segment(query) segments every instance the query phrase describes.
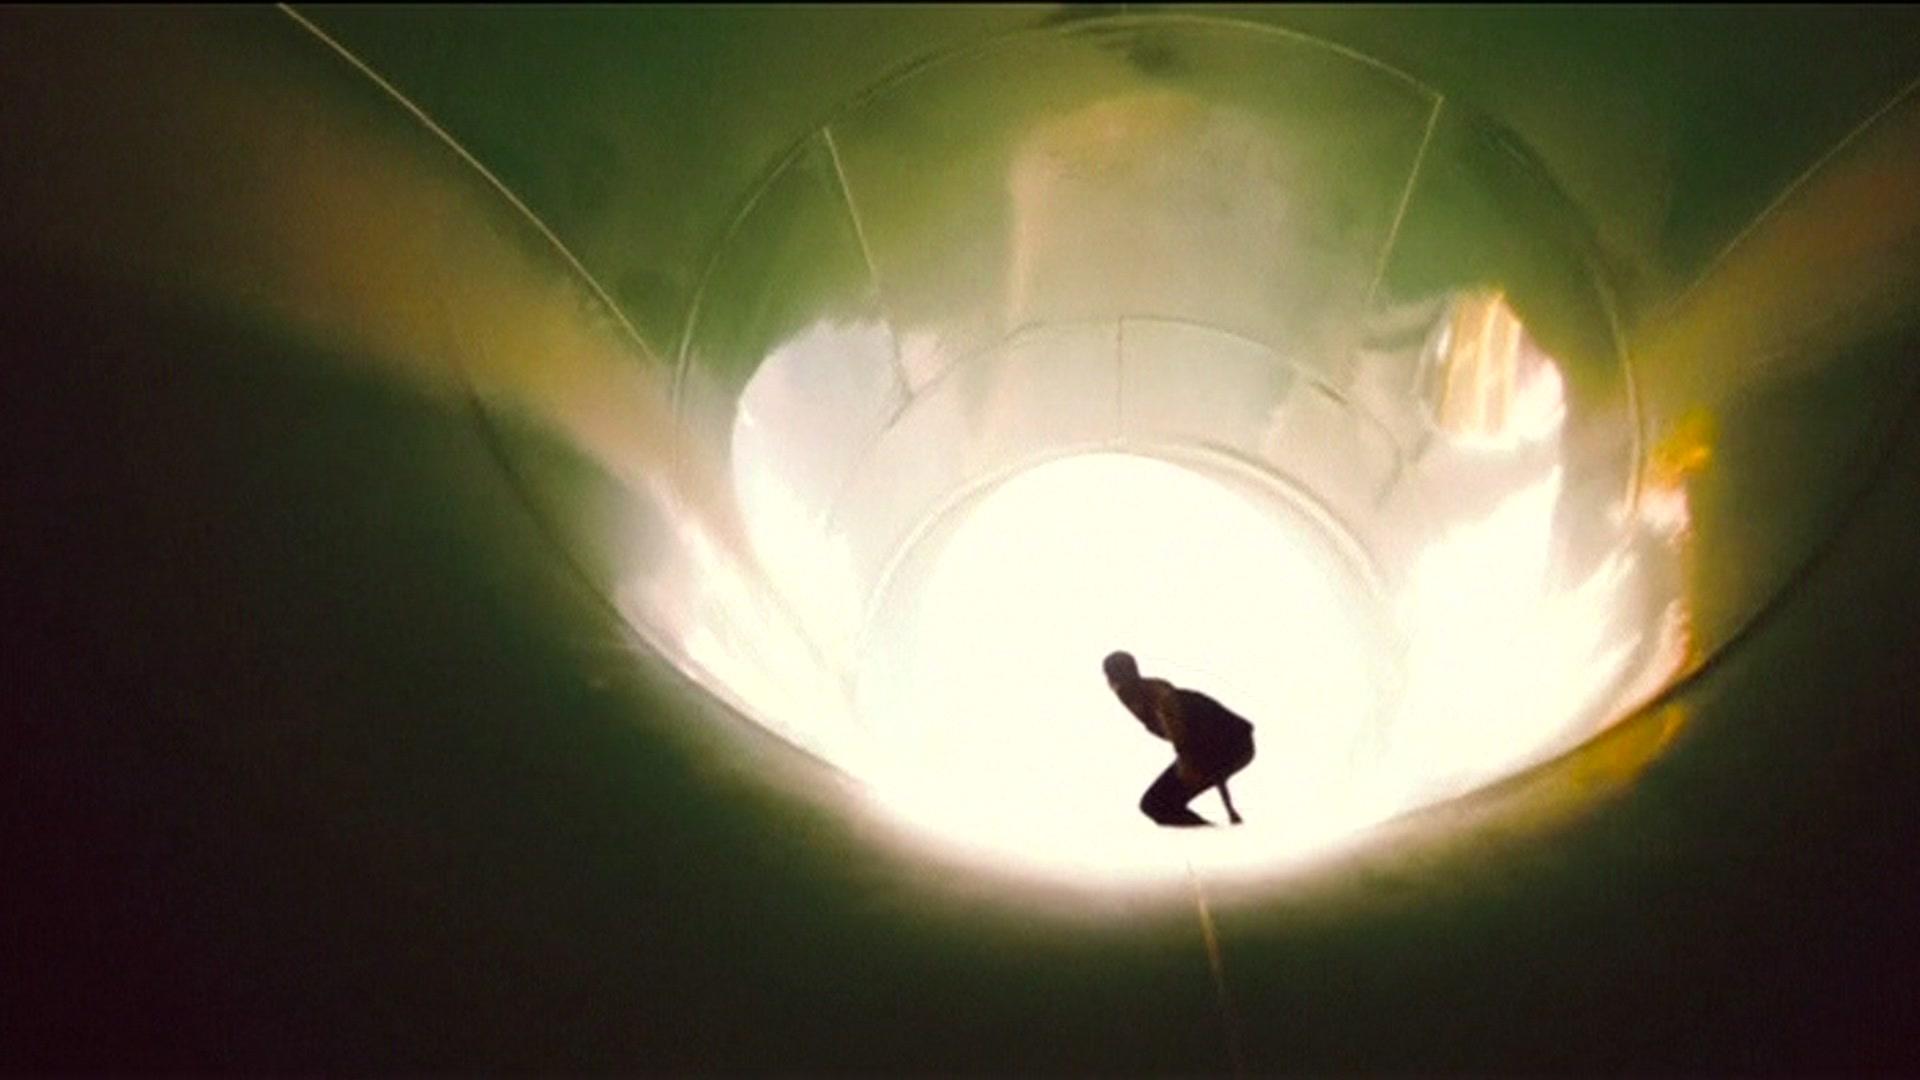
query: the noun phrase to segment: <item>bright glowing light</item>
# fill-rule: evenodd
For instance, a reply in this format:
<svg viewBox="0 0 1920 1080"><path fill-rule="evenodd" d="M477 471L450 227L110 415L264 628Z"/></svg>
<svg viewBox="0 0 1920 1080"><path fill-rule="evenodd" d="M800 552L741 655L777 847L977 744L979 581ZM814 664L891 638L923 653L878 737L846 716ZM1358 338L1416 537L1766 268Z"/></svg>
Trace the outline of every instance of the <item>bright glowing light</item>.
<svg viewBox="0 0 1920 1080"><path fill-rule="evenodd" d="M1440 324L1433 351L1430 395L1435 424L1461 446L1509 450L1525 442L1536 442L1557 435L1566 415L1564 388L1557 366L1535 344L1518 317L1498 291L1462 294L1453 302L1451 314Z"/></svg>
<svg viewBox="0 0 1920 1080"><path fill-rule="evenodd" d="M1366 588L1316 528L1278 504L1261 507L1203 476L1158 460L1096 453L1046 463L1016 477L983 498L951 535L930 571L887 621L862 669L857 704L883 745L873 795L884 808L965 849L1053 872L1129 877L1179 874L1190 857L1221 865L1262 863L1321 844L1362 824L1344 781L1380 720L1386 643ZM1204 836L1171 837L1138 813L1136 799L1172 758L1170 746L1148 734L1115 700L1103 680L1099 660L1116 647L1135 652L1146 671L1207 692L1254 721L1260 757L1230 785L1249 825ZM1223 819L1216 796L1208 793L1195 807Z"/></svg>
<svg viewBox="0 0 1920 1080"><path fill-rule="evenodd" d="M629 587L622 602L670 633L681 660L715 691L772 731L845 771L911 842L1039 877L1114 883L1274 873L1350 842L1387 818L1466 793L1580 744L1663 686L1687 661L1687 621L1676 566L1685 555L1686 473L1707 460L1703 431L1658 447L1634 513L1566 490L1564 382L1496 294L1455 302L1431 342L1427 402L1444 438L1425 441L1361 509L1388 557L1363 569L1359 543L1270 473L1256 483L1244 459L1099 452L1040 461L951 507L875 569L872 529L907 531L914 519L887 505L878 525L838 500L850 473L898 418L902 391L882 326L822 323L775 351L738 399L730 462L745 543L723 543L693 515L677 521L676 563ZM1256 723L1257 759L1230 783L1247 825L1210 830L1161 830L1136 809L1141 792L1172 760L1171 746L1146 733L1106 689L1099 660L1119 647L1137 654L1146 672L1210 694ZM1309 417L1299 401L1260 432L1257 454L1273 470L1310 463L1313 493L1363 472L1341 448L1357 415L1333 400ZM905 452L987 459L977 441L1012 399L996 397L988 409L943 402L945 424ZM1619 544L1573 582L1554 555L1569 513L1612 523ZM1045 380L1031 353L1010 350L989 386L1040 405L1073 387ZM1144 393L1150 357L1134 357L1134 408L1163 423L1182 398L1173 384ZM1222 357L1181 337L1182 371L1224 371ZM1211 791L1194 802L1204 816L1225 817ZM1067 370L1094 379L1098 362Z"/></svg>
<svg viewBox="0 0 1920 1080"><path fill-rule="evenodd" d="M769 585L757 567L718 543L704 526L692 519L680 521L677 538L687 565L648 577L636 578L619 592L621 611L639 624L672 626L676 631L667 643L678 648L677 658L724 700L782 738L859 776L864 769L866 742L852 718L844 687L828 657L795 612Z"/></svg>
<svg viewBox="0 0 1920 1080"><path fill-rule="evenodd" d="M1407 808L1469 790L1564 747L1568 732L1583 735L1603 692L1616 684L1641 637L1633 620L1620 620L1632 560L1616 555L1578 587L1555 593L1548 586L1548 558L1562 475L1555 467L1545 477L1508 496L1488 514L1448 530L1425 547L1397 601L1397 614L1406 651L1406 682L1392 728L1364 781L1385 800Z"/></svg>

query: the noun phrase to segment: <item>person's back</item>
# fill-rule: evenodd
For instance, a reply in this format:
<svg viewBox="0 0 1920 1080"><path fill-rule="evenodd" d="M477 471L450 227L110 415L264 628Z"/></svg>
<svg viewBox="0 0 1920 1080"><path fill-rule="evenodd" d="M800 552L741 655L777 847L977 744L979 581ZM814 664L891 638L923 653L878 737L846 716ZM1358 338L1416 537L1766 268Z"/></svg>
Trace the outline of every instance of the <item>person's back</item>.
<svg viewBox="0 0 1920 1080"><path fill-rule="evenodd" d="M1103 662L1110 687L1126 708L1153 734L1174 744L1176 759L1149 788L1139 803L1143 813L1162 825L1200 825L1208 822L1186 807L1192 798L1210 787L1217 787L1233 823L1241 822L1225 782L1251 762L1254 755L1252 724L1204 693L1177 687L1163 679L1141 677L1132 656L1118 651Z"/></svg>
<svg viewBox="0 0 1920 1080"><path fill-rule="evenodd" d="M1206 694L1186 688L1176 688L1178 710L1183 722L1185 740L1175 740L1176 754L1203 769L1217 768L1226 764L1244 747L1250 743L1253 725Z"/></svg>

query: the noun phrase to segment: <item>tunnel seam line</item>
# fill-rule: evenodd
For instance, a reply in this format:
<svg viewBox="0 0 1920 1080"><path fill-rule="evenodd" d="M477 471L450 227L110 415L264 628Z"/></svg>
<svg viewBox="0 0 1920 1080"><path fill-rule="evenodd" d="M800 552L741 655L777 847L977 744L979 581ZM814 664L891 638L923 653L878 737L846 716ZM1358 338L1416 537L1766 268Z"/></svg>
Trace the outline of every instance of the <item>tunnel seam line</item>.
<svg viewBox="0 0 1920 1080"><path fill-rule="evenodd" d="M593 292L636 345L656 363L660 357L588 270L537 214L425 112L351 52L283 2L275 6L361 72L416 118L502 195L549 241ZM1891 111L1901 105L1920 85L1917 78L1847 133L1795 179L1715 256L1697 278L1684 290L1675 304L1681 303L1718 269L1723 262L1806 184ZM1717 661L1736 649L1747 635L1771 619L1785 597L1798 591L1796 587L1815 567L1804 563L1780 592L1690 675L1672 685L1634 712L1643 713L1707 677ZM480 414L482 426L497 438L485 408L468 383L468 403ZM1817 564L1827 556L1835 538L1845 530L1845 524L1834 530L1807 564ZM1910 427L1914 422L1910 398L1908 414L1896 427ZM1871 478L1854 501L1861 501L1876 484ZM490 445L490 450L505 464L500 447ZM605 603L610 603L597 588L589 590ZM1884 472L1884 459L1870 472ZM620 621L634 628L623 616ZM1315 40L1309 35L1300 34L1304 39ZM1849 507L1849 517L1858 508ZM1440 103L1436 100L1434 117ZM640 633L644 641L650 635Z"/></svg>
<svg viewBox="0 0 1920 1080"><path fill-rule="evenodd" d="M937 504L910 527L884 562L878 578L863 600L856 656L865 650L866 631L898 565L938 519L978 491L1010 477L1023 466L1008 466L969 479L955 494ZM1265 343L1214 325L1176 317L1135 315L1116 320L1180 326L1222 335L1253 346L1290 368L1296 376L1362 416L1392 445L1391 432L1344 393ZM833 529L848 493L865 472L885 435L901 420L916 397L905 399L886 425L873 434L836 492L827 517L828 529ZM975 350L943 367L922 393L932 393L965 368L1035 329L1027 325L994 344ZM1280 475L1262 459L1205 442L1170 444L1196 447L1226 457L1263 474ZM1070 445L1061 456L1101 446L1116 448L1121 452L1156 456L1151 449L1136 448L1124 433L1117 437ZM1370 549L1361 548L1371 581L1381 580ZM1026 460L1029 467L1053 458L1045 455ZM1149 439L1148 447L1161 445L1158 440ZM1060 325L1084 325L1079 322Z"/></svg>
<svg viewBox="0 0 1920 1080"><path fill-rule="evenodd" d="M894 579L915 549L959 508L1024 471L1084 453L1109 452L1153 460L1186 469L1182 455L1195 455L1245 472L1260 482L1277 487L1296 509L1333 524L1334 550L1347 559L1370 594L1383 594L1386 582L1373 551L1353 538L1344 518L1307 493L1305 486L1263 460L1216 443L1149 439L1139 444L1109 439L1098 439L1072 443L1024 458L968 479L955 492L918 517L892 549L862 601L859 628L850 656L861 657L870 646L871 627L894 586Z"/></svg>
<svg viewBox="0 0 1920 1080"><path fill-rule="evenodd" d="M1246 1067L1237 1013L1234 1007L1224 967L1223 950L1199 876L1189 857L1184 860L1193 892L1195 909L1223 1027L1230 1066L1235 1077L1245 1077Z"/></svg>
<svg viewBox="0 0 1920 1080"><path fill-rule="evenodd" d="M668 640L646 620L635 620L600 586L559 535L506 448L492 414L475 389L463 363L458 358L458 350L453 350L450 362L460 376L462 395L482 445L501 473L504 482L529 519L535 531L553 551L575 583L617 627L622 627L655 656L666 661L666 670L676 675L685 689L710 696L750 728L760 727L742 704L709 689L704 683L713 679L711 671L680 650L668 647ZM800 748L823 762L825 758L815 752ZM444 293L439 302L445 312ZM480 341L478 347L486 351L487 345Z"/></svg>
<svg viewBox="0 0 1920 1080"><path fill-rule="evenodd" d="M847 496L861 477L882 439L899 423L918 396L905 386L901 401L889 409L886 417L863 441L843 476L839 480L829 502L824 520L826 530L831 533L837 529L841 510Z"/></svg>
<svg viewBox="0 0 1920 1080"><path fill-rule="evenodd" d="M1367 317L1373 310L1415 190L1429 146L1445 103L1445 96L1436 91L1431 109L1390 226L1362 304L1362 318ZM1394 466L1391 474L1372 498L1376 509L1383 504L1412 466L1407 459L1407 450L1398 439L1390 435L1388 441L1393 450ZM1413 377L1416 392L1421 366L1416 362Z"/></svg>
<svg viewBox="0 0 1920 1080"><path fill-rule="evenodd" d="M283 14L369 80L468 165L532 225L572 269L632 341L655 364L662 363L660 355L573 252L529 205L416 102L350 49L284 1L275 5ZM615 619L661 657L678 656L650 626L636 624L603 591L554 532L501 445L490 412L476 389L470 374L455 355L452 361L489 453L502 468L518 499L571 572Z"/></svg>
<svg viewBox="0 0 1920 1080"><path fill-rule="evenodd" d="M1760 227L1773 217L1816 176L1868 131L1920 89L1920 77L1916 77L1853 127L1792 180L1722 248L1663 311L1671 312L1683 306Z"/></svg>
<svg viewBox="0 0 1920 1080"><path fill-rule="evenodd" d="M1373 55L1292 26L1206 12L1196 13L1176 10L1128 11L1092 16L1070 24L1050 23L1013 27L952 45L948 49L906 61L867 87L853 94L831 113L828 124L859 110L875 99L933 71L1004 45L1035 38L1076 36L1098 27L1159 24L1186 28L1238 30L1259 36L1283 39L1341 57L1428 98L1440 98L1439 91L1411 73Z"/></svg>
<svg viewBox="0 0 1920 1080"><path fill-rule="evenodd" d="M962 370L998 349L1004 349L1039 328L1040 324L1028 323L1014 329L999 340L972 350L946 364L917 392L909 385L900 403L891 410L884 423L872 433L864 442L835 491L826 520L829 531L836 527L845 497L863 476L884 438L902 421L913 404L921 397L935 392Z"/></svg>
<svg viewBox="0 0 1920 1080"><path fill-rule="evenodd" d="M683 683L697 693L704 693L750 727L765 730L742 703L709 687L711 672L681 650L668 647L667 639L647 621L630 619L614 598L608 596L561 540L509 458L491 414L466 369L456 357L451 360L484 445L505 475L506 481L538 531L598 605L654 655L667 661L667 669L680 673ZM274 5L287 17L363 75L473 169L529 223L556 251L650 363L664 365L662 358L595 277L539 215L420 106L348 48L285 2ZM782 738L783 742L828 765L833 764L819 752ZM670 497L678 496L678 446L677 442Z"/></svg>
<svg viewBox="0 0 1920 1080"><path fill-rule="evenodd" d="M968 351L942 367L921 390L909 393L890 413L884 424L865 441L833 497L826 520L830 526L837 521L842 501L872 457L880 440L902 420L910 406L921 397L938 390L945 382L986 355L1005 348L1027 335L1044 329L1095 325L1105 320L1080 320L1052 323L1025 323L993 342ZM1397 463L1402 455L1389 429L1350 395L1272 345L1221 326L1177 316L1154 314L1131 314L1117 317L1116 324L1129 322L1181 327L1224 336L1262 351L1297 378L1343 406L1353 409L1393 449ZM1131 437L1122 429L1105 441L1124 446ZM1124 408L1123 387L1116 386L1116 409ZM1120 355L1123 344L1117 337L1122 331L1116 326L1116 355Z"/></svg>
<svg viewBox="0 0 1920 1080"><path fill-rule="evenodd" d="M1427 152L1445 104L1445 96L1436 94L1391 223L1374 271L1362 308L1371 309L1382 283L1419 178Z"/></svg>
<svg viewBox="0 0 1920 1080"><path fill-rule="evenodd" d="M369 80L474 170L548 241L652 363L662 363L659 355L595 278L550 227L497 176L414 101L360 57L284 1L275 5L283 14ZM635 623L608 597L554 532L500 442L499 432L465 365L459 361L456 349L450 359L488 452L502 468L508 484L541 533L576 579L617 623L624 626L660 657L677 656L650 626ZM445 307L444 293L439 302Z"/></svg>
<svg viewBox="0 0 1920 1080"><path fill-rule="evenodd" d="M735 216L719 238L696 287L681 334L672 380L671 401L678 416L691 336L708 283L724 249L772 184L798 157L819 131L859 112L876 99L939 68L1012 43L1040 37L1077 35L1092 26L1158 23L1189 28L1238 30L1262 36L1283 38L1346 59L1439 102L1443 94L1407 72L1373 56L1293 27L1213 14L1124 11L1115 15L1095 17L1074 25L1029 25L993 33L906 61L828 110L825 120L798 139L747 189L748 193Z"/></svg>
<svg viewBox="0 0 1920 1080"><path fill-rule="evenodd" d="M683 421L687 376L690 369L693 338L704 310L706 297L715 274L741 228L782 175L797 161L812 142L818 132L811 132L791 146L749 187L747 196L737 208L713 245L697 279L677 339L669 381L669 409L676 422ZM684 464L679 440L674 440L671 477L677 491Z"/></svg>
<svg viewBox="0 0 1920 1080"><path fill-rule="evenodd" d="M568 574L617 629L623 627L655 659L664 661L665 676L690 694L710 700L742 732L769 737L828 768L845 772L818 747L803 744L755 719L756 711L730 691L713 670L682 649L671 647L670 639L647 619L631 617L616 599L606 593L559 535L506 448L490 410L473 387L457 354L450 361L461 377L462 395L482 444L537 533L555 553ZM631 658L634 650L623 644L620 651ZM488 347L481 341L477 346L484 351Z"/></svg>
<svg viewBox="0 0 1920 1080"><path fill-rule="evenodd" d="M275 5L280 11L361 73L404 109L477 173L536 229L560 255L629 337L654 364L663 363L662 354L655 350L604 287L545 221L504 182L418 104L364 60L288 4L283 2Z"/></svg>
<svg viewBox="0 0 1920 1080"><path fill-rule="evenodd" d="M1615 359L1621 371L1625 403L1629 419L1630 445L1629 449L1630 465L1624 496L1624 512L1630 517L1638 511L1645 479L1648 418L1645 414L1633 352L1620 318L1618 299L1612 282L1590 248L1583 252L1583 262L1613 339ZM1610 555L1623 552L1631 545L1631 536L1624 536L1610 549Z"/></svg>
<svg viewBox="0 0 1920 1080"><path fill-rule="evenodd" d="M713 248L689 303L670 377L670 405L676 419L682 414L691 340L711 278L732 238L777 179L793 164L817 134L830 131L832 124L858 113L873 101L937 69L1005 45L1034 38L1075 35L1092 26L1160 23L1188 28L1238 30L1260 36L1280 38L1341 57L1439 102L1444 95L1418 78L1378 58L1293 27L1209 14L1126 11L1094 18L1073 26L1031 25L994 33L907 61L828 110L825 121L793 143L749 188L742 204ZM918 395L909 382L904 400L868 444L859 461L863 462L882 435L902 417ZM842 483L829 510L828 522L837 520L839 503L852 482L851 474ZM676 487L681 467L679 442L674 443L672 469ZM936 384L953 365L949 363L933 379ZM899 342L894 338L897 366Z"/></svg>
<svg viewBox="0 0 1920 1080"><path fill-rule="evenodd" d="M843 205L850 220L874 296L876 305L885 318L887 309L879 275L863 219L858 209L831 123L818 129L827 149ZM886 317L894 374L905 390L909 403L914 396L913 384L905 367L897 328L892 317Z"/></svg>

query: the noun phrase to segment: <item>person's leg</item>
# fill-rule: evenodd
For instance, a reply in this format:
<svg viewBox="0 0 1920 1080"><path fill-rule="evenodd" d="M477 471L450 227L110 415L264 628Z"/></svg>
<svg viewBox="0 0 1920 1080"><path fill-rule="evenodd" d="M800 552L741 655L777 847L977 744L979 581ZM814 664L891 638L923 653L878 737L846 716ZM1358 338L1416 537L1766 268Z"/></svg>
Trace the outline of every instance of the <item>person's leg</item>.
<svg viewBox="0 0 1920 1080"><path fill-rule="evenodd" d="M1187 807L1187 803L1205 787L1193 787L1181 779L1177 763L1168 767L1143 794L1139 804L1141 812L1162 826L1201 826L1211 824Z"/></svg>

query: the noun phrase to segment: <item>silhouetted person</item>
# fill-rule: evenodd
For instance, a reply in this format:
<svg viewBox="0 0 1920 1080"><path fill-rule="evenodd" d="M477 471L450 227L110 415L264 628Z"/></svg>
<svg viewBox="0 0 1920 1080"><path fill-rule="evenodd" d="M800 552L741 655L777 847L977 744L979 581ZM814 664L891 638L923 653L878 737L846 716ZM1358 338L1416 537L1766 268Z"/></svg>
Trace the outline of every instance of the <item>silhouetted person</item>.
<svg viewBox="0 0 1920 1080"><path fill-rule="evenodd" d="M1125 652L1113 652L1102 662L1109 685L1123 704L1152 734L1172 742L1177 759L1148 787L1139 804L1142 812L1163 826L1194 826L1211 824L1187 807L1190 800L1212 787L1217 787L1233 824L1243 821L1232 803L1226 780L1247 766L1255 756L1251 723L1202 693L1173 686L1165 680L1141 677L1135 658Z"/></svg>

